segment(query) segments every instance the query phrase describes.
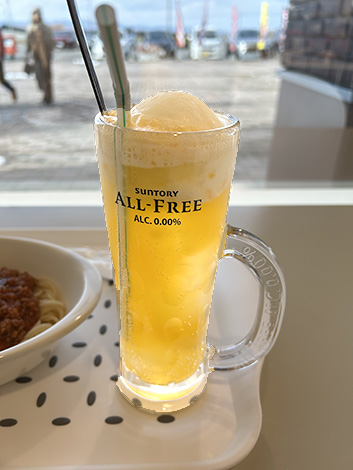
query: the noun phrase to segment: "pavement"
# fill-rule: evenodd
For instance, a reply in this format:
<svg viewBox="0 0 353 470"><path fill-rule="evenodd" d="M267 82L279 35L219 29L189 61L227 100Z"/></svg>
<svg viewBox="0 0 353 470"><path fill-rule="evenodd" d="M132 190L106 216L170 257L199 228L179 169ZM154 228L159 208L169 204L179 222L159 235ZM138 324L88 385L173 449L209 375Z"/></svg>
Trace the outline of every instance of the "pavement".
<svg viewBox="0 0 353 470"><path fill-rule="evenodd" d="M29 190L99 190L99 180L93 135L93 119L98 110L87 74L78 50L56 51L53 63L54 104L50 106L42 104L42 96L33 77L28 77L23 71L23 60L6 61L4 66L7 79L16 87L18 100L14 105L6 88L0 87L0 190L8 191ZM236 180L260 184L266 180L267 170L280 83L278 73L280 66L278 59L261 60L253 57L243 61L234 60L194 62L190 60L156 60L144 58L137 62L127 62L127 69L133 102L139 102L142 98L160 90L177 89L188 91L202 98L210 107L231 113L240 119L242 127L240 146L235 175ZM114 96L107 64L103 61L94 64L107 106L114 107Z"/></svg>

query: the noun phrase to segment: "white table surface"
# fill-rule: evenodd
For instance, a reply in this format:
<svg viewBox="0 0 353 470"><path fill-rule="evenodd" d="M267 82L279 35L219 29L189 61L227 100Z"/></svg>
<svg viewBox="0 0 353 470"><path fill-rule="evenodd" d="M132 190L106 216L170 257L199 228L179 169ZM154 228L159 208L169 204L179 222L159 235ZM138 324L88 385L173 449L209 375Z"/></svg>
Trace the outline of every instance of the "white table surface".
<svg viewBox="0 0 353 470"><path fill-rule="evenodd" d="M352 339L353 323L353 277L352 273L353 255L353 207L317 207L290 207L234 208L230 216L230 221L245 227L267 241L275 252L284 271L287 288L287 304L282 328L276 344L264 364L260 392L263 408L263 423L261 435L251 454L238 466L236 470L292 470L333 469L348 470L353 468L352 424L353 420L353 343Z"/></svg>
<svg viewBox="0 0 353 470"><path fill-rule="evenodd" d="M284 272L287 288L287 304L282 328L276 343L265 361L262 372L260 393L263 413L262 430L257 443L248 457L236 466L236 470L331 470L335 468L342 470L351 470L353 466L352 424L353 420L353 317L352 313L353 297L353 278L352 274L353 256L352 244L353 236L353 206L292 206L262 207L230 207L228 219L229 223L246 229L256 234L272 247ZM100 207L88 208L31 208L1 207L0 212L0 233L16 234L16 229L27 228L34 230L51 227L65 231L65 227L92 228L101 241L105 243L103 211Z"/></svg>

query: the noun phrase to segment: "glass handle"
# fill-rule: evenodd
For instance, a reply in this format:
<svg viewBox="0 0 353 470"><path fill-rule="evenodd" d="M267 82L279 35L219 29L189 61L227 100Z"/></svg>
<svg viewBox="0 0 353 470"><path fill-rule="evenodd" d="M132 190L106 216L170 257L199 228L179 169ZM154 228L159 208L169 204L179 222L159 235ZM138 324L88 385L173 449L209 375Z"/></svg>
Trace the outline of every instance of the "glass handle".
<svg viewBox="0 0 353 470"><path fill-rule="evenodd" d="M227 229L225 247L221 258L231 258L246 265L256 278L260 291L257 312L252 327L245 337L235 344L219 347L213 345L214 355L210 361L210 367L215 370L227 370L244 368L255 362L268 353L276 340L282 321L285 304L286 289L283 274L271 249L264 242L254 235L240 228L236 228L228 225Z"/></svg>

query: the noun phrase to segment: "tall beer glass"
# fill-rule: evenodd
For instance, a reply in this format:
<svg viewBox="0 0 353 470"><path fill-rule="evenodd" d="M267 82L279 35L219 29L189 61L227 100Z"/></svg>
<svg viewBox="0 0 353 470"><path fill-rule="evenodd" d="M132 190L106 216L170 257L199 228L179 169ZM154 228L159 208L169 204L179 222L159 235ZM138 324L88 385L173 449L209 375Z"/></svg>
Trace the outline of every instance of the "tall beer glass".
<svg viewBox="0 0 353 470"><path fill-rule="evenodd" d="M210 348L206 341L208 322L217 265L224 252L227 235L226 215L239 140L240 126L238 119L217 111L217 116L223 124L221 128L204 131L184 132L162 132L118 127L106 122L99 113L95 120L95 136L106 219L114 267L119 272L120 306L120 373L118 385L123 394L134 404L153 411L172 411L185 407L203 390L209 371ZM118 225L118 240L114 232Z"/></svg>

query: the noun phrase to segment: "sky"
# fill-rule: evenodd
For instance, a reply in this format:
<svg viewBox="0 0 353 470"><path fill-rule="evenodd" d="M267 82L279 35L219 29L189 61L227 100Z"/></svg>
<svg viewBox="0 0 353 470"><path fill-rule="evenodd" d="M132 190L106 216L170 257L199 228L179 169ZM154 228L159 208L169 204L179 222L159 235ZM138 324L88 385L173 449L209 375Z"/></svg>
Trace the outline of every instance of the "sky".
<svg viewBox="0 0 353 470"><path fill-rule="evenodd" d="M81 20L85 28L91 28L95 23L95 8L102 3L110 4L115 10L120 25L137 29L166 29L175 30L175 0L75 0ZM201 25L205 4L208 5L208 26L213 27L221 32L230 33L232 6L236 6L238 11L238 28L259 28L260 11L262 0L178 0L181 8L185 31L189 31L194 27ZM34 7L41 7L44 21L50 25L70 25L70 17L66 0L0 0L0 24L11 24L15 26L25 26L30 21L31 13ZM279 28L281 20L281 10L288 5L289 0L268 0L269 26L270 30Z"/></svg>

